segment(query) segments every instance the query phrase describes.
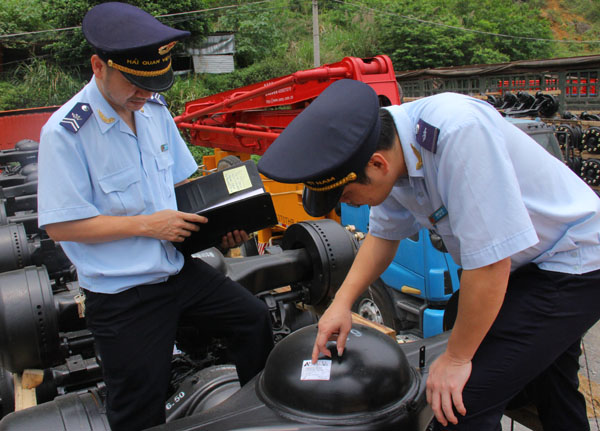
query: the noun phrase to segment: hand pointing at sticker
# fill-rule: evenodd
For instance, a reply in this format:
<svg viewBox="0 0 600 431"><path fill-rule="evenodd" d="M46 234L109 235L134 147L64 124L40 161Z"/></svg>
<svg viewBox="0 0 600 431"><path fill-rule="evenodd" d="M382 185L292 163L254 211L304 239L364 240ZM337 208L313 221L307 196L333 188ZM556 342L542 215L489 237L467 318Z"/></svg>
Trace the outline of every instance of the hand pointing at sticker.
<svg viewBox="0 0 600 431"><path fill-rule="evenodd" d="M347 336L351 328L352 321L350 308L336 303L335 300L320 319L318 325L318 332L313 349L312 358L312 364L316 363L320 352L328 357L331 357L331 353L326 345L329 340L337 340L337 350L338 356L342 357L344 350Z"/></svg>

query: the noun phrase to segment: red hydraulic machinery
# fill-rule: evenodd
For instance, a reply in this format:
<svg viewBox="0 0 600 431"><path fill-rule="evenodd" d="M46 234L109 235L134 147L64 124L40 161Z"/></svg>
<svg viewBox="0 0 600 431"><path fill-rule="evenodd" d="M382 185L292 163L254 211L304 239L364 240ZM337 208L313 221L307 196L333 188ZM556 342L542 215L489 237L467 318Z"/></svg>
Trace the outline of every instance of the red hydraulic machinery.
<svg viewBox="0 0 600 431"><path fill-rule="evenodd" d="M204 157L203 162L207 170L215 169L219 161L229 155L234 155L243 160L249 159L252 154L261 155L295 117L330 84L341 79L352 79L361 81L371 86L379 97L381 107L400 103L400 95L391 60L385 54L369 58L347 57L338 62L280 77L187 102L183 113L175 118L178 128L188 131L189 141L194 145L215 148L215 156ZM259 249L267 243L273 233L299 221L314 219L303 211L301 200L303 185L278 183L263 177L266 190L272 195L280 226L273 231L261 231L258 237ZM340 220L334 211L327 217Z"/></svg>

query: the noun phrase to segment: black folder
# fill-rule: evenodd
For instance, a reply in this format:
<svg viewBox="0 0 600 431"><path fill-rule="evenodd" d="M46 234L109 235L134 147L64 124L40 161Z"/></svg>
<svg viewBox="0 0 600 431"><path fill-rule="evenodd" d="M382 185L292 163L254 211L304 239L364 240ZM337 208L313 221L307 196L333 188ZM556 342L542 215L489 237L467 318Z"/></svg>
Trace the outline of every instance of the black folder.
<svg viewBox="0 0 600 431"><path fill-rule="evenodd" d="M179 186L175 189L178 209L185 212L192 212L207 217L208 222L204 224L199 224L200 229L182 242L174 242L175 246L184 254L191 254L220 244L223 236L234 230L243 230L249 233L272 226L278 223L271 196L264 191L262 181L254 162L251 160L199 178Z"/></svg>

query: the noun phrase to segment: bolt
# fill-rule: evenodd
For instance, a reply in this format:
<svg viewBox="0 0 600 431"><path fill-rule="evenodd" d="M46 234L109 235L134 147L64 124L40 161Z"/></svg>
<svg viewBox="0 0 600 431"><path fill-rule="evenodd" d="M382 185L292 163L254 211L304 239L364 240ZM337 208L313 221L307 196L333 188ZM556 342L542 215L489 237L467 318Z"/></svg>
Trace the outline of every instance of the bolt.
<svg viewBox="0 0 600 431"><path fill-rule="evenodd" d="M360 232L356 232L354 235L355 238L360 241L361 239L362 241L365 237L364 233Z"/></svg>

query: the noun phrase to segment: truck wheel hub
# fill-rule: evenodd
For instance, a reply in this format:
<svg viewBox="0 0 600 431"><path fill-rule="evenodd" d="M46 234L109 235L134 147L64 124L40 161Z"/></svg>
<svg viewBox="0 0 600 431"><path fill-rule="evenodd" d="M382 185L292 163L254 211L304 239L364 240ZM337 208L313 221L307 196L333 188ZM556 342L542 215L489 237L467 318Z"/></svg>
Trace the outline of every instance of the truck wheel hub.
<svg viewBox="0 0 600 431"><path fill-rule="evenodd" d="M360 302L358 309L358 314L367 319L380 324L384 324L382 314L378 306L370 299L365 299Z"/></svg>

